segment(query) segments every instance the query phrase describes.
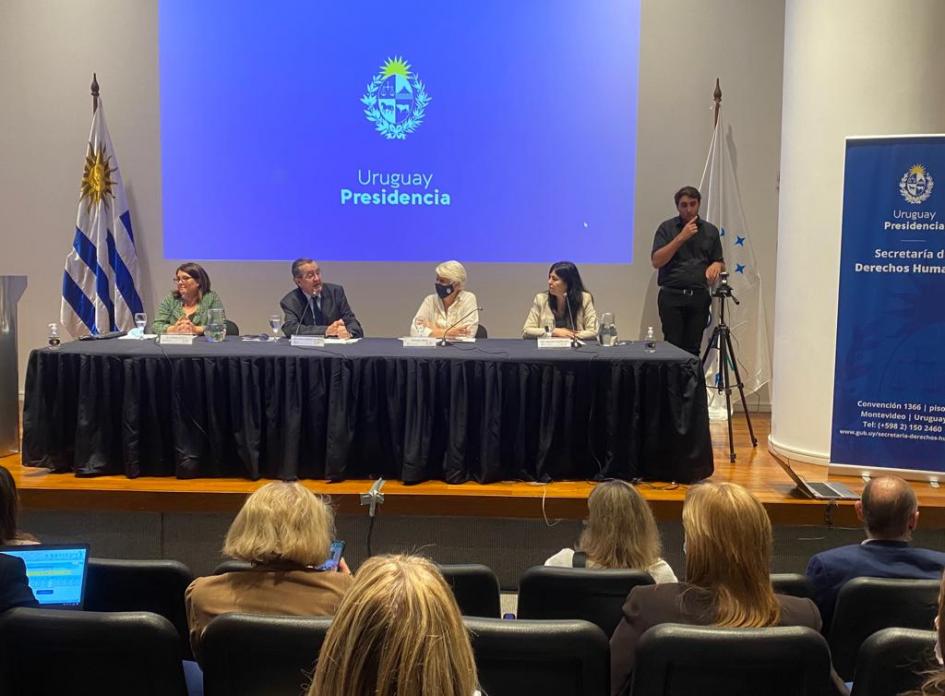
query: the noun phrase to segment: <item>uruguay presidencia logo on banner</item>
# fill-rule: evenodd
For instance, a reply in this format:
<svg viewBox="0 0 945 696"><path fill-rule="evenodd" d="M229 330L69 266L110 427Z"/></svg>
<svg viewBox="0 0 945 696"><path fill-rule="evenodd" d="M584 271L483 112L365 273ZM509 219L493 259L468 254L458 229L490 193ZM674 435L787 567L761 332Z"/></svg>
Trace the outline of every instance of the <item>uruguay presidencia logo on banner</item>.
<svg viewBox="0 0 945 696"><path fill-rule="evenodd" d="M915 164L907 171L902 176L899 183L899 190L901 195L908 203L917 205L923 203L928 200L932 192L934 184L934 180L924 165L920 164Z"/></svg>
<svg viewBox="0 0 945 696"><path fill-rule="evenodd" d="M422 81L416 73L411 71L411 66L401 57L388 58L379 71L368 85L366 93L361 98L367 120L375 124L375 129L389 140L404 140L408 134L413 133L423 121L426 108L431 100Z"/></svg>

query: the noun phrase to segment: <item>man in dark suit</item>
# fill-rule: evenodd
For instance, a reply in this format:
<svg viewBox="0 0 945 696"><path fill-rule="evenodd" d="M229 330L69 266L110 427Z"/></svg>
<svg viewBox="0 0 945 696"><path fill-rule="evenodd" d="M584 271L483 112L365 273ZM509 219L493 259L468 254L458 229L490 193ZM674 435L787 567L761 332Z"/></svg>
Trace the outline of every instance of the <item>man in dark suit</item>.
<svg viewBox="0 0 945 696"><path fill-rule="evenodd" d="M916 528L919 515L916 495L907 482L896 476L883 476L869 480L855 508L858 518L863 521L868 538L860 544L844 546L819 553L810 559L806 572L814 587L814 598L820 610L825 627L829 627L837 595L840 589L848 580L859 577L922 579L941 579L945 565L945 553L910 546L912 531Z"/></svg>
<svg viewBox="0 0 945 696"><path fill-rule="evenodd" d="M0 612L15 607L34 607L39 606L28 583L23 560L14 556L0 554Z"/></svg>
<svg viewBox="0 0 945 696"><path fill-rule="evenodd" d="M280 304L284 314L283 332L288 336L299 334L331 336L341 338L361 338L364 334L361 326L349 305L342 286L322 282L320 266L314 260L305 258L295 259L292 265L292 275L297 288L283 297Z"/></svg>

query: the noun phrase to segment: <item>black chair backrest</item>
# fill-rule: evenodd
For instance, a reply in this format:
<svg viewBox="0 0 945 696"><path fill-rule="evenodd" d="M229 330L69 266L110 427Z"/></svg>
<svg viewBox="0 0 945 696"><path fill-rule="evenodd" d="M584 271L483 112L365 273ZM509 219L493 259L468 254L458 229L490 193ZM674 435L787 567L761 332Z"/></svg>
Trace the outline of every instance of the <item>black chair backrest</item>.
<svg viewBox="0 0 945 696"><path fill-rule="evenodd" d="M887 628L872 634L860 647L857 658L852 696L894 696L918 688L925 677L922 673L936 665L934 655L936 632L904 628Z"/></svg>
<svg viewBox="0 0 945 696"><path fill-rule="evenodd" d="M829 641L835 669L845 681L853 680L857 654L862 643L875 632L885 628L895 627L927 630L932 626L937 610L937 603L940 580L897 579L860 577L850 580L839 590L829 633Z"/></svg>
<svg viewBox="0 0 945 696"><path fill-rule="evenodd" d="M144 611L155 613L169 620L180 637L185 660L191 657L184 596L185 590L194 578L188 567L180 562L172 560L135 560L90 558L88 563L85 610L105 612Z"/></svg>
<svg viewBox="0 0 945 696"><path fill-rule="evenodd" d="M774 592L778 594L787 595L804 598L813 598L814 594L813 586L809 578L805 574L791 573L781 573L779 574L771 574L770 579Z"/></svg>
<svg viewBox="0 0 945 696"><path fill-rule="evenodd" d="M17 608L0 614L0 690L4 694L23 696L126 694L141 696L187 696L179 638L173 626L163 617L148 612L121 612L115 613Z"/></svg>
<svg viewBox="0 0 945 696"><path fill-rule="evenodd" d="M480 564L438 564L439 569L452 589L462 614L468 616L495 618L500 617L500 591L498 579L493 571L487 566Z"/></svg>
<svg viewBox="0 0 945 696"><path fill-rule="evenodd" d="M830 655L826 641L818 631L804 627L777 627L753 629L738 629L670 624L661 624L647 630L638 642L630 694L645 696L758 696L820 696L831 692Z"/></svg>
<svg viewBox="0 0 945 696"><path fill-rule="evenodd" d="M213 572L213 575L219 575L230 572L237 572L251 570L252 568L252 564L246 561L232 559L226 560L217 565Z"/></svg>
<svg viewBox="0 0 945 696"><path fill-rule="evenodd" d="M540 694L544 696L608 696L610 679L609 646L608 637L596 626L586 621L536 621L489 619L464 617L464 623L470 632L481 688L489 696L519 696L523 694Z"/></svg>
<svg viewBox="0 0 945 696"><path fill-rule="evenodd" d="M212 620L204 631L201 643L201 662L204 678L204 693L209 696L300 696L311 682L316 662L330 624L331 618L312 618L235 614L224 614Z"/></svg>
<svg viewBox="0 0 945 696"><path fill-rule="evenodd" d="M475 338L480 339L484 339L488 338L488 333L486 327L480 323L477 328L476 335L475 333Z"/></svg>
<svg viewBox="0 0 945 696"><path fill-rule="evenodd" d="M583 619L598 625L607 636L611 636L622 616L622 607L631 589L636 586L653 584L653 579L648 573L634 570L613 570L538 566L527 569L519 581L518 617L522 619Z"/></svg>
<svg viewBox="0 0 945 696"><path fill-rule="evenodd" d="M226 336L240 336L240 331L238 325L234 322L226 318L225 322Z"/></svg>

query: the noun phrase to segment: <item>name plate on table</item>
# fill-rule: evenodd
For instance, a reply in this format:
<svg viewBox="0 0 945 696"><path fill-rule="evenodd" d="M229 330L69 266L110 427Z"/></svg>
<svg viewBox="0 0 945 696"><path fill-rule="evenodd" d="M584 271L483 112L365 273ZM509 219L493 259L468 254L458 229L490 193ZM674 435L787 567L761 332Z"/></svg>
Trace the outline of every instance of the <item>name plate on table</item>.
<svg viewBox="0 0 945 696"><path fill-rule="evenodd" d="M192 345L193 342L196 336L193 334L170 334L166 333L158 336L158 343L162 345Z"/></svg>
<svg viewBox="0 0 945 696"><path fill-rule="evenodd" d="M290 345L298 347L324 347L325 343L325 339L323 336L309 335L299 335L297 334L290 337Z"/></svg>
<svg viewBox="0 0 945 696"><path fill-rule="evenodd" d="M573 339L561 337L541 337L537 339L537 347L540 349L552 349L571 348Z"/></svg>
<svg viewBox="0 0 945 696"><path fill-rule="evenodd" d="M402 346L406 348L415 347L435 347L440 340L439 338L430 336L426 337L401 337Z"/></svg>

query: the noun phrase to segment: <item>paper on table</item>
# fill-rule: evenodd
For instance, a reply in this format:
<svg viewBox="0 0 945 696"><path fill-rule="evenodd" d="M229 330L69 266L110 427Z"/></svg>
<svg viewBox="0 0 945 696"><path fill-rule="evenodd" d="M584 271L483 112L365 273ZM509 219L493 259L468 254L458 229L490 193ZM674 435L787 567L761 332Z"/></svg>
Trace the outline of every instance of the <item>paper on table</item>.
<svg viewBox="0 0 945 696"><path fill-rule="evenodd" d="M141 334L140 336L136 335L127 334L122 336L118 337L118 340L140 340L153 339L157 337L157 334Z"/></svg>

